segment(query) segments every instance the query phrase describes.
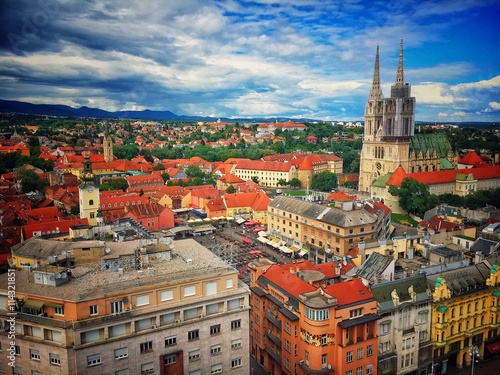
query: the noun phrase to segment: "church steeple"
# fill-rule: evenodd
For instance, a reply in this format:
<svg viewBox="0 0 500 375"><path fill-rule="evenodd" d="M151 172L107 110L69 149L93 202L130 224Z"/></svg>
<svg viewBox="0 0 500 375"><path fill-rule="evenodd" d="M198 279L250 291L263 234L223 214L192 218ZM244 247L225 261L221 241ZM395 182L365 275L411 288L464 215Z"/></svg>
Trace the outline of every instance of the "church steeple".
<svg viewBox="0 0 500 375"><path fill-rule="evenodd" d="M403 38L401 38L400 43L400 50L398 64L396 79L396 86L400 86L404 85L404 77L403 58Z"/></svg>
<svg viewBox="0 0 500 375"><path fill-rule="evenodd" d="M374 70L372 86L370 93L369 99L382 99L382 92L380 86L380 78L379 57L379 45L377 44L375 63Z"/></svg>

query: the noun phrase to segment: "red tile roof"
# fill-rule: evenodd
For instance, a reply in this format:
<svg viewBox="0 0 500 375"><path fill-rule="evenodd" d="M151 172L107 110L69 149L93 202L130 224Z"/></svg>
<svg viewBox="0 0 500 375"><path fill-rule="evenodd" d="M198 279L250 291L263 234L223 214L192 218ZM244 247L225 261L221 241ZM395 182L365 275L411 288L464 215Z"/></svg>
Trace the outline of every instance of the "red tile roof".
<svg viewBox="0 0 500 375"><path fill-rule="evenodd" d="M459 164L470 165L477 167L483 164L482 160L477 153L473 151L469 151L463 158L459 158L458 162Z"/></svg>
<svg viewBox="0 0 500 375"><path fill-rule="evenodd" d="M259 170L266 171L270 171L289 172L293 164L289 163L275 162L267 162L259 160L242 160L237 163L236 168L238 169Z"/></svg>
<svg viewBox="0 0 500 375"><path fill-rule="evenodd" d="M356 200L356 196L352 196L345 193L341 191L337 192L335 192L329 195L326 199L326 200L331 201L354 201Z"/></svg>
<svg viewBox="0 0 500 375"><path fill-rule="evenodd" d="M329 285L324 288L326 293L330 294L336 298L338 303L338 307L354 303L356 303L373 298L373 296L369 289L362 283L361 279L357 278L350 281L344 281L340 283L334 284Z"/></svg>

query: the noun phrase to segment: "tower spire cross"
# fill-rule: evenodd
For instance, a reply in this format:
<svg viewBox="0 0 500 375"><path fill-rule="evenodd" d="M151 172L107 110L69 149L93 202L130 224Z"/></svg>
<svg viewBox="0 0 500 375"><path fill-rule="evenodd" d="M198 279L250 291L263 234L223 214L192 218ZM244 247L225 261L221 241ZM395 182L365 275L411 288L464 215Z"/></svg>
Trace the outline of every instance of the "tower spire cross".
<svg viewBox="0 0 500 375"><path fill-rule="evenodd" d="M398 64L396 79L396 85L404 85L404 77L403 58L403 38L401 38L400 43L400 50Z"/></svg>
<svg viewBox="0 0 500 375"><path fill-rule="evenodd" d="M370 99L382 99L382 92L380 86L380 78L379 57L379 46L377 43L377 46L375 62L373 78L372 87L370 93Z"/></svg>

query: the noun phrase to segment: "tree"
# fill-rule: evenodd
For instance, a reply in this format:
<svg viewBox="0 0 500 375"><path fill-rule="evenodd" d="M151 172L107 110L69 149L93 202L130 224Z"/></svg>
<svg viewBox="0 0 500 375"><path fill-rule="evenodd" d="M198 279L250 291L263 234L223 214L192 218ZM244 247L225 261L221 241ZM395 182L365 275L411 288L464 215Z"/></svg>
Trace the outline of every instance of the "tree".
<svg viewBox="0 0 500 375"><path fill-rule="evenodd" d="M165 183L170 180L170 177L168 173L162 173L161 176L163 180Z"/></svg>
<svg viewBox="0 0 500 375"><path fill-rule="evenodd" d="M252 176L251 179L254 183L258 184L259 182L259 177L257 176Z"/></svg>
<svg viewBox="0 0 500 375"><path fill-rule="evenodd" d="M313 175L311 186L312 189L323 191L330 191L337 187L338 185L337 177L335 173L328 171L323 171L323 172Z"/></svg>
<svg viewBox="0 0 500 375"><path fill-rule="evenodd" d="M280 179L279 181L278 179L277 185L280 186L287 186L289 184L286 180L282 179Z"/></svg>
<svg viewBox="0 0 500 375"><path fill-rule="evenodd" d="M189 165L185 170L185 172L188 177L192 177L197 178L195 177L203 178L205 177L205 173L199 167L195 165Z"/></svg>
<svg viewBox="0 0 500 375"><path fill-rule="evenodd" d="M226 190L227 195L228 194L232 194L236 193L236 190L234 186L233 185L229 185Z"/></svg>
<svg viewBox="0 0 500 375"><path fill-rule="evenodd" d="M404 178L400 187L392 186L388 189L391 195L399 197L399 203L400 207L410 214L414 214L421 217L436 201L436 197L430 194L429 191L428 186L412 178Z"/></svg>
<svg viewBox="0 0 500 375"><path fill-rule="evenodd" d="M47 186L47 182L41 179L34 171L22 168L16 171L16 177L15 175L16 180L21 180L21 192L25 194L34 191L43 192L45 187Z"/></svg>
<svg viewBox="0 0 500 375"><path fill-rule="evenodd" d="M290 187L295 188L300 188L302 184L300 180L297 178L293 178L293 179L289 181L289 183Z"/></svg>

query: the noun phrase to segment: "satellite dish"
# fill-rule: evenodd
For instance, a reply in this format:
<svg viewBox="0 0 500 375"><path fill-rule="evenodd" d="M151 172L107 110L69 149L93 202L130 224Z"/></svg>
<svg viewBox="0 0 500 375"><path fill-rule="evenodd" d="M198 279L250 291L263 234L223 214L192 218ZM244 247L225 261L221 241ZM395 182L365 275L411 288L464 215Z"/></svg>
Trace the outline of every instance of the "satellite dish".
<svg viewBox="0 0 500 375"><path fill-rule="evenodd" d="M60 277L64 279L67 278L67 273L65 272L62 272L60 275L62 276Z"/></svg>
<svg viewBox="0 0 500 375"><path fill-rule="evenodd" d="M106 249L105 247L105 253L108 254L109 254L111 250L108 246Z"/></svg>
<svg viewBox="0 0 500 375"><path fill-rule="evenodd" d="M49 278L49 280L54 281L55 280L55 276L54 275L50 275Z"/></svg>
<svg viewBox="0 0 500 375"><path fill-rule="evenodd" d="M38 267L38 263L34 262L36 263L31 264L31 268L34 269L36 269Z"/></svg>
<svg viewBox="0 0 500 375"><path fill-rule="evenodd" d="M55 274L55 278L57 279L60 279L61 278L61 274L59 272Z"/></svg>
<svg viewBox="0 0 500 375"><path fill-rule="evenodd" d="M52 256L48 256L48 258L47 258L49 262L52 262L53 261L53 257Z"/></svg>
<svg viewBox="0 0 500 375"><path fill-rule="evenodd" d="M66 255L66 251L63 250L61 253L62 256L65 256Z"/></svg>

